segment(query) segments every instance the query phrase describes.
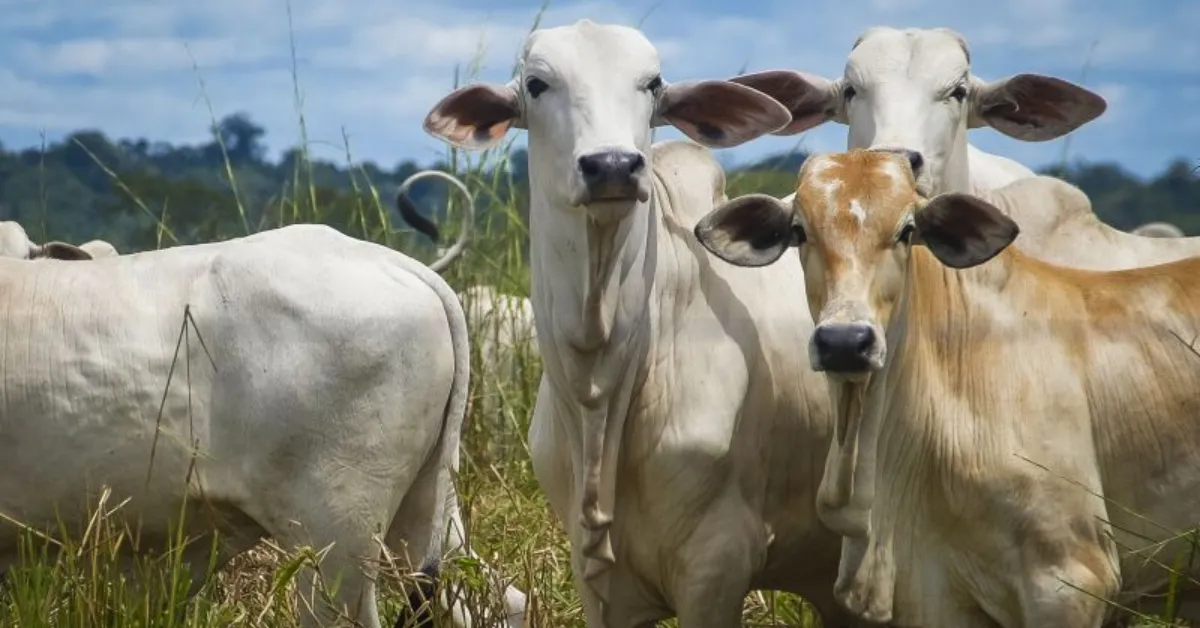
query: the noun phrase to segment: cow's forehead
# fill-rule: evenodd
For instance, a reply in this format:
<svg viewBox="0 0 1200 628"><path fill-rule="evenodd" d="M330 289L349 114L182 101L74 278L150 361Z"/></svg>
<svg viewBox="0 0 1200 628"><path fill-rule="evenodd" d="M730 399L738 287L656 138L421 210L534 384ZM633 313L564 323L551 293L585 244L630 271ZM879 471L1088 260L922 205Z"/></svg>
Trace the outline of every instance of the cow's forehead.
<svg viewBox="0 0 1200 628"><path fill-rule="evenodd" d="M854 150L849 152L820 155L810 158L801 169L797 186L796 201L808 228L823 231L836 230L839 234L828 233L826 239L840 235L865 234L875 231L891 233L902 215L917 198L915 179L903 156L884 151Z"/></svg>
<svg viewBox="0 0 1200 628"><path fill-rule="evenodd" d="M947 28L924 29L898 29L881 27L868 30L860 36L849 56L846 66L846 76L901 73L910 78L929 77L941 79L946 77L956 78L970 69L970 53L966 40L957 32Z"/></svg>
<svg viewBox="0 0 1200 628"><path fill-rule="evenodd" d="M637 75L655 73L659 68L659 55L652 43L638 30L620 25L598 24L585 19L570 25L536 30L527 40L523 56L524 67L553 71L566 76L583 72L589 76L633 74Z"/></svg>

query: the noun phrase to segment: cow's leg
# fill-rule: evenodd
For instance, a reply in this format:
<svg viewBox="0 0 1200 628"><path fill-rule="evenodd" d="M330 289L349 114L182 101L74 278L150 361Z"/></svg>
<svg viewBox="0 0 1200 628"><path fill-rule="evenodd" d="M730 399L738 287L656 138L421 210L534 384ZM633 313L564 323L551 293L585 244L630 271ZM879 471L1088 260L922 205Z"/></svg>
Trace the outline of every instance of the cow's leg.
<svg viewBox="0 0 1200 628"><path fill-rule="evenodd" d="M687 541L676 553L676 560L683 570L675 580L671 596L681 628L730 628L740 626L744 600L749 591L752 574L765 558L765 534L762 527L735 497L724 497L713 504L691 533Z"/></svg>
<svg viewBox="0 0 1200 628"><path fill-rule="evenodd" d="M328 626L348 616L364 628L380 628L376 599L375 579L381 554L378 536L383 533L385 525L392 520L398 497L412 482L401 480L374 490L363 490L369 485L355 469L300 474L289 484L266 487L254 493L260 497L247 511L285 551L292 552L304 546L321 553L318 572L308 568L302 569L297 578L298 608L301 627Z"/></svg>
<svg viewBox="0 0 1200 628"><path fill-rule="evenodd" d="M1102 550L1098 548L1089 550L1081 548L1080 555L1068 556L1057 565L1049 565L1035 571L1023 580L1021 599L1024 626L1067 626L1083 628L1097 628L1102 625L1110 606L1104 600L1112 600L1118 592L1119 584L1114 574L1106 568L1107 563ZM1092 558L1101 560L1081 560L1081 558Z"/></svg>

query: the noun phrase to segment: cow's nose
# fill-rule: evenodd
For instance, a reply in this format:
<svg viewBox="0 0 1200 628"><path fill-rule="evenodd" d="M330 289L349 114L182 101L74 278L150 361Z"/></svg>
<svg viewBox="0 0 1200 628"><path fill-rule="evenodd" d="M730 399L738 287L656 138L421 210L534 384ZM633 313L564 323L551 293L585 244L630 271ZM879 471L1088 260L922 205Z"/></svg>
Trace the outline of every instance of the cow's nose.
<svg viewBox="0 0 1200 628"><path fill-rule="evenodd" d="M605 150L583 155L578 158L578 167L588 191L590 201L607 200L631 200L637 198L638 178L645 168L645 158L638 152L618 150Z"/></svg>
<svg viewBox="0 0 1200 628"><path fill-rule="evenodd" d="M836 373L862 373L871 369L870 356L875 347L877 339L874 329L869 325L860 323L850 324L821 324L814 330L813 343L817 358L815 362L820 370Z"/></svg>
<svg viewBox="0 0 1200 628"><path fill-rule="evenodd" d="M880 147L873 150L894 153L905 157L909 162L914 178L918 178L924 165L924 156L918 151L903 148L891 147Z"/></svg>

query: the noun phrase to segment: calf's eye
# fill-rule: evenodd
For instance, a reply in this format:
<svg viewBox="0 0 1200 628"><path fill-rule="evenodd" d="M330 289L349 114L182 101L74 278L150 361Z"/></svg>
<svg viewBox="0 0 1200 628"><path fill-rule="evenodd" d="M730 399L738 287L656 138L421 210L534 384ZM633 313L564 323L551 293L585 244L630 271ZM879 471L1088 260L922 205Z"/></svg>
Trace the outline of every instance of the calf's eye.
<svg viewBox="0 0 1200 628"><path fill-rule="evenodd" d="M545 91L549 89L549 85L544 81L536 77L529 77L526 82L526 87L529 94L532 98L536 98Z"/></svg>
<svg viewBox="0 0 1200 628"><path fill-rule="evenodd" d="M902 228L897 237L897 242L907 244L911 243L912 236L915 231L915 227L911 222Z"/></svg>

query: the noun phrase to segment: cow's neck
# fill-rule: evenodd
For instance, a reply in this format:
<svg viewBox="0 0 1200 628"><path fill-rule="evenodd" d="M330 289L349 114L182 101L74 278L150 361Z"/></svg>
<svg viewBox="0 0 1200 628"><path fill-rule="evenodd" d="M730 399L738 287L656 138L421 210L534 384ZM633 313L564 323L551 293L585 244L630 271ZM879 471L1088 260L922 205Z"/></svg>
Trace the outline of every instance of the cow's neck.
<svg viewBox="0 0 1200 628"><path fill-rule="evenodd" d="M540 344L551 360L563 362L561 372L572 380L554 383L571 387L573 396L588 405L609 394L639 355L644 355L642 324L650 307L657 248L653 245L657 227L652 215L653 202L638 203L623 218L606 222L594 221L581 210L554 207L535 199L531 206L532 299Z"/></svg>
<svg viewBox="0 0 1200 628"><path fill-rule="evenodd" d="M645 363L652 322L649 315L657 300L653 294L658 256L654 193L649 202L637 203L618 219L599 222L578 208L557 207L548 202L549 197L537 184L541 174L531 171L531 259L532 299L545 377L561 401L568 403L567 415L555 408L556 419L583 463L576 470L581 505L580 522L584 529L585 582L601 600L608 600L610 567L616 562L609 531L615 507L619 449L639 375Z"/></svg>
<svg viewBox="0 0 1200 628"><path fill-rule="evenodd" d="M964 124L955 135L955 139L952 143L950 152L942 163L943 169L941 176L941 188L935 192L940 193L974 193L978 191L973 188L970 173L968 138L967 128Z"/></svg>

